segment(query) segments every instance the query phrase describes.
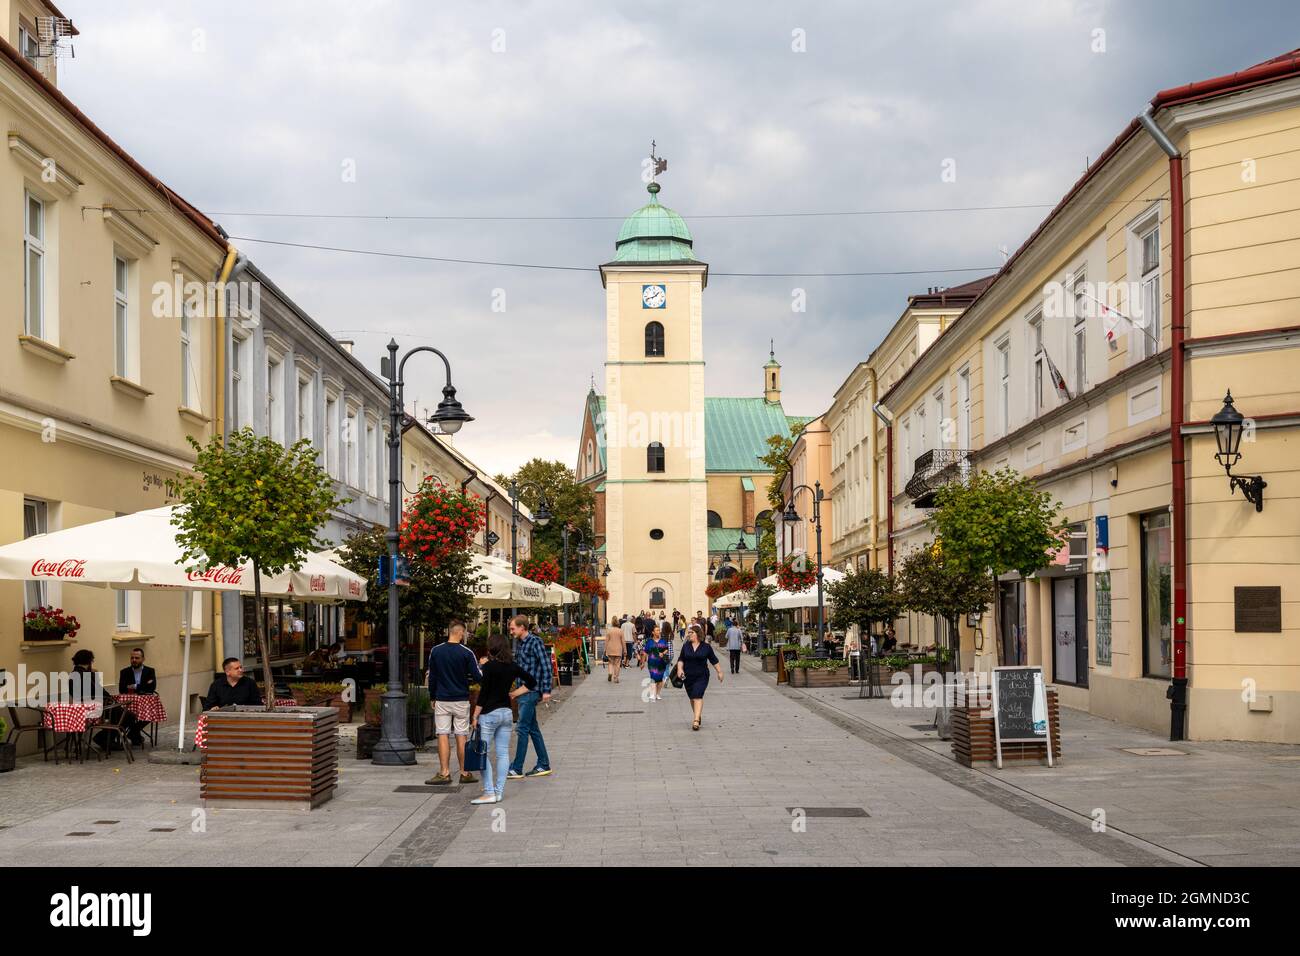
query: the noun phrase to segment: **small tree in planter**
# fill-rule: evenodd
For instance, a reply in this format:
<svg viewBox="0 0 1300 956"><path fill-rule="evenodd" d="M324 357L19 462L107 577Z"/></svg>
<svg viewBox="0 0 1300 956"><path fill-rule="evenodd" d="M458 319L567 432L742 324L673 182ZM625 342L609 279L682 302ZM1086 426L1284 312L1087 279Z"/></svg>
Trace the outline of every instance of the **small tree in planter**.
<svg viewBox="0 0 1300 956"><path fill-rule="evenodd" d="M888 575L875 568L859 571L851 570L841 579L826 585L831 609L830 620L832 627L846 631L852 624L858 627L862 644L863 679L871 676L864 668L876 665L869 658L870 636L875 625L892 623L900 613L901 603L893 581Z"/></svg>
<svg viewBox="0 0 1300 956"><path fill-rule="evenodd" d="M225 442L217 435L203 447L192 437L188 439L198 454L193 473L180 477L179 496L184 508L178 509L172 521L178 528L176 539L183 549L182 563L200 569L214 565L238 566L251 561L254 571L255 629L265 680L264 696L267 711L274 709L274 690L269 649L263 627L261 574L275 575L300 568L308 552L328 547L316 532L343 501L334 495L331 477L317 463L317 452L307 438L286 448L267 436L257 436L247 428L233 433Z"/></svg>
<svg viewBox="0 0 1300 956"><path fill-rule="evenodd" d="M1052 554L1060 547L1066 524L1061 520L1059 506L1048 492L1039 490L1034 481L1007 467L996 472L975 472L964 482L952 482L941 487L935 495L935 508L927 522L946 549L945 559L964 573L985 575L989 580L994 611L994 632L997 626L996 582L999 576L1012 570L1026 576L1047 565ZM1000 664L1003 643L995 640Z"/></svg>

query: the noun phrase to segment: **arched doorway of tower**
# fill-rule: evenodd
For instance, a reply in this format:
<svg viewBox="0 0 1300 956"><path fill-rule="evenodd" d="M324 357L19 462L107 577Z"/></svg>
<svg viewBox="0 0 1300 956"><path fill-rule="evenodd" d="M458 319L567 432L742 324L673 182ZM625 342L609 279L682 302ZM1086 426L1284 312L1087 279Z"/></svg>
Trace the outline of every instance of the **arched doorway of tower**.
<svg viewBox="0 0 1300 956"><path fill-rule="evenodd" d="M643 584L641 605L657 616L660 611L667 613L675 606L673 599L674 592L670 583L662 579L651 579Z"/></svg>

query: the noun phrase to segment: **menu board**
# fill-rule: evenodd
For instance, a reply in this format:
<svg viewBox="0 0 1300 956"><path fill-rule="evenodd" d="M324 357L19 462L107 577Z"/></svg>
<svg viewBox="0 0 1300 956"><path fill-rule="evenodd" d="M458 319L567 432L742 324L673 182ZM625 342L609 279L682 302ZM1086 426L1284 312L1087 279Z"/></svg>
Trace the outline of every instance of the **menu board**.
<svg viewBox="0 0 1300 956"><path fill-rule="evenodd" d="M1006 742L1048 742L1047 753L1048 765L1052 766L1052 758L1045 686L1041 666L1009 666L993 668L993 709L995 736L998 754L998 766L1001 767L1001 743Z"/></svg>

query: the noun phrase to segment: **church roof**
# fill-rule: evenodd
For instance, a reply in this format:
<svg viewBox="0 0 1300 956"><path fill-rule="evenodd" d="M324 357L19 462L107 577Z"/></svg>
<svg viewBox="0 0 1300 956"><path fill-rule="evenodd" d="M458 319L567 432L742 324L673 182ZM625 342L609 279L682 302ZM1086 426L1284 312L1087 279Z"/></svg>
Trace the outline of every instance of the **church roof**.
<svg viewBox="0 0 1300 956"><path fill-rule="evenodd" d="M811 417L786 415L780 403L769 403L762 397L705 397L705 444L706 472L764 473L771 470L758 458L768 453L767 437L776 434L789 435L794 426L802 426L811 421ZM596 432L600 474L607 470L606 441L604 419L607 398L592 391L588 395L588 413L592 416Z"/></svg>
<svg viewBox="0 0 1300 956"><path fill-rule="evenodd" d="M659 183L652 182L647 186L651 200L633 213L624 221L617 240L614 263L661 264L698 262L693 252L693 239L685 222L679 214L658 202Z"/></svg>

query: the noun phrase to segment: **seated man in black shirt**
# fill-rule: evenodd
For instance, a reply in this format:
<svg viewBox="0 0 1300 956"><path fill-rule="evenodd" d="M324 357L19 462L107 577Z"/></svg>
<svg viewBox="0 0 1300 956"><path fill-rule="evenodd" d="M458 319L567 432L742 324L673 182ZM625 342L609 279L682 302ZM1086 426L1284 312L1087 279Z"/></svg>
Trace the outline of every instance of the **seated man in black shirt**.
<svg viewBox="0 0 1300 956"><path fill-rule="evenodd" d="M234 704L239 705L259 705L263 703L262 696L255 681L244 674L242 664L238 658L230 657L223 661L224 676L213 681L206 696L202 701L202 707L204 711Z"/></svg>

